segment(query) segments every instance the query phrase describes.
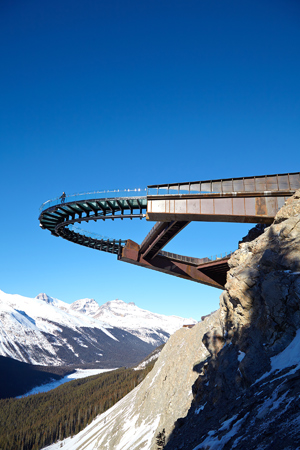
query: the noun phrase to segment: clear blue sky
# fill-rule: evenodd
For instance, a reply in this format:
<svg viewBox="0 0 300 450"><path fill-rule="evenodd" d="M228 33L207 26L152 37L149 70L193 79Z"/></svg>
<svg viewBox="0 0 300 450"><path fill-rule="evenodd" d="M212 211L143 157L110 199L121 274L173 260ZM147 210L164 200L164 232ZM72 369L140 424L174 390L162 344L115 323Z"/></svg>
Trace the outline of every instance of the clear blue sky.
<svg viewBox="0 0 300 450"><path fill-rule="evenodd" d="M184 0L119 1L37 0L0 2L0 113L1 217L0 290L32 297L42 292L68 302L85 297L95 298L100 304L118 298L155 312L199 317L218 307L220 291L117 261L115 256L74 245L38 228L39 204L64 192L71 193L102 189L145 187L150 184L223 178L300 171L300 3L295 0L226 0ZM167 247L171 251L200 257L236 248L238 240L251 228L247 225L192 223ZM118 224L99 224L99 233L140 242L153 224L142 221Z"/></svg>

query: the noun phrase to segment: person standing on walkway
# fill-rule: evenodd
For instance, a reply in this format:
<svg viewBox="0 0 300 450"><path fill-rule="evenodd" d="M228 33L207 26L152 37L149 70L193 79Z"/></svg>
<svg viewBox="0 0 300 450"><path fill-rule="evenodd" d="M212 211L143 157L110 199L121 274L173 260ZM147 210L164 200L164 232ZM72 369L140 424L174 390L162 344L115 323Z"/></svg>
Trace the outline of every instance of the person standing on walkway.
<svg viewBox="0 0 300 450"><path fill-rule="evenodd" d="M64 203L65 201L66 195L64 191L63 194L58 198L61 198L61 203Z"/></svg>

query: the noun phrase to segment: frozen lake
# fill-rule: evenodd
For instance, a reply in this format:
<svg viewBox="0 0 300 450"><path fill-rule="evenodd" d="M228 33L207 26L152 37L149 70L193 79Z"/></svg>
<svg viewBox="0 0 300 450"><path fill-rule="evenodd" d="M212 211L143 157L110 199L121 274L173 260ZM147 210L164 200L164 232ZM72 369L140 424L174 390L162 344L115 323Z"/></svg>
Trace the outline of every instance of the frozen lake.
<svg viewBox="0 0 300 450"><path fill-rule="evenodd" d="M55 380L46 384L35 387L25 394L16 398L21 398L27 396L43 392L47 392L65 383L73 380L87 377L114 370L117 369L76 369L74 373L68 375L59 380Z"/></svg>

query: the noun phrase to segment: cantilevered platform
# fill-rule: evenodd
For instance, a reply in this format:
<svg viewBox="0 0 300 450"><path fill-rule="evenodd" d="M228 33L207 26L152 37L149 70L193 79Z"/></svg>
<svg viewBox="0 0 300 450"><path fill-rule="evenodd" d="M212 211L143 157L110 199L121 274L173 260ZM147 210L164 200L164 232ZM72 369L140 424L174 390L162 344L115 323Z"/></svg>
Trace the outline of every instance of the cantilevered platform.
<svg viewBox="0 0 300 450"><path fill-rule="evenodd" d="M258 223L271 224L277 212L283 205L287 198L299 188L299 173L282 174L230 179L151 186L148 187L147 204L147 220L164 221L174 220L231 222Z"/></svg>
<svg viewBox="0 0 300 450"><path fill-rule="evenodd" d="M127 262L222 289L225 286L229 254L215 260L207 258L199 259L168 253L161 249L192 221L204 221L258 223L271 224L277 212L288 198L300 187L300 172L292 173L240 178L168 184L149 186L147 190L119 191L106 191L72 195L62 200L58 198L46 202L41 206L39 219L41 228L50 230L52 235L61 237L75 243L99 250L118 255L118 259ZM124 219L135 219L137 218L158 221L140 245L130 240L108 239L82 230L74 226L89 221Z"/></svg>

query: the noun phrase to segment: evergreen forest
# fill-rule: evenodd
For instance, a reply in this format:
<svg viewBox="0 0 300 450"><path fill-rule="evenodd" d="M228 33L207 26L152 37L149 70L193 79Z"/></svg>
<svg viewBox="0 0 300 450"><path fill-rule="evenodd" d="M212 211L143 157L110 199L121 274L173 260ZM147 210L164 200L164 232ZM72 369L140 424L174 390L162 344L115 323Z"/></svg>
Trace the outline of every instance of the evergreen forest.
<svg viewBox="0 0 300 450"><path fill-rule="evenodd" d="M126 395L144 379L154 366L154 361L141 370L123 368L86 378L71 381L51 391L17 399L13 398L0 400L0 450L38 450L57 441L76 434L84 428L99 414L103 413Z"/></svg>

